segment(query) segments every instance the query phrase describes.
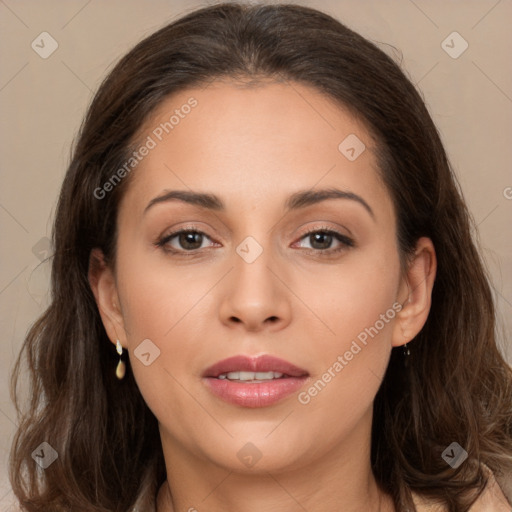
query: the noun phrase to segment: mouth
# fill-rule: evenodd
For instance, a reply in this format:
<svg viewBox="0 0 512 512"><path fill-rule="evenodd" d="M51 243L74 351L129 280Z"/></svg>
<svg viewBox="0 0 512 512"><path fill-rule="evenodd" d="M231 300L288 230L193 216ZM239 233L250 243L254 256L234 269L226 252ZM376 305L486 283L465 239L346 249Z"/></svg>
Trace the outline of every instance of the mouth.
<svg viewBox="0 0 512 512"><path fill-rule="evenodd" d="M256 383L260 382L285 378L291 377L280 372L268 371L270 372L261 372L239 371L234 371L220 374L215 378L222 379L227 379L231 381L239 381L249 383Z"/></svg>
<svg viewBox="0 0 512 512"><path fill-rule="evenodd" d="M302 387L309 377L309 372L285 360L268 355L257 357L251 357L242 355L229 358L214 364L202 373L203 381L209 390L216 396L232 404L251 408L268 406L282 400Z"/></svg>

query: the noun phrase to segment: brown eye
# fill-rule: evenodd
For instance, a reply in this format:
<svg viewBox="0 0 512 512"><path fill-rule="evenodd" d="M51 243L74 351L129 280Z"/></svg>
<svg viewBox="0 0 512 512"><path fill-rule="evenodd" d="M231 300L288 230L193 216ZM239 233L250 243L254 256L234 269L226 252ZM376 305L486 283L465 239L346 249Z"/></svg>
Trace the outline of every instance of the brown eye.
<svg viewBox="0 0 512 512"><path fill-rule="evenodd" d="M185 249L192 250L198 249L201 247L203 234L198 232L187 232L183 231L177 235L177 239L180 246Z"/></svg>
<svg viewBox="0 0 512 512"><path fill-rule="evenodd" d="M210 239L204 232L188 229L190 230L180 230L165 236L158 241L156 245L171 252L190 252L201 249L204 238ZM174 245L170 242L176 239Z"/></svg>
<svg viewBox="0 0 512 512"><path fill-rule="evenodd" d="M324 249L328 249L331 247L333 240L334 236L327 233L319 231L315 233L308 235L310 241L313 247L313 248L322 250Z"/></svg>
<svg viewBox="0 0 512 512"><path fill-rule="evenodd" d="M300 238L301 240L306 239L310 241L311 249L307 247L305 248L310 252L321 254L330 254L342 251L354 246L353 240L346 236L336 231L329 229L320 229L316 229L308 232ZM336 241L338 242L338 247L332 248L332 244Z"/></svg>

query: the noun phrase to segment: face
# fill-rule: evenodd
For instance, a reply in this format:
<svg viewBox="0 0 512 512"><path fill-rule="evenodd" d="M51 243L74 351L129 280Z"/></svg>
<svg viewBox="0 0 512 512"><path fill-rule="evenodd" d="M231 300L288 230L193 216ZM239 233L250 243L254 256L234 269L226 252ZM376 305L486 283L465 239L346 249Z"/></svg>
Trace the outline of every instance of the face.
<svg viewBox="0 0 512 512"><path fill-rule="evenodd" d="M375 143L363 125L347 112L315 90L302 85L269 83L248 89L227 82L215 82L206 88L182 91L162 103L141 132L140 144L147 144L120 205L115 275L111 275L113 302L120 311L114 333L128 350L133 372L142 395L160 423L162 441L169 450L243 472L245 455L262 456L254 470L296 469L353 443L369 432L372 404L387 366L392 346L402 344L398 310L404 299L396 237L396 219L390 195L379 177L374 151ZM206 194L215 200L190 202L177 198L173 191ZM264 355L280 358L301 371L271 360L259 367L251 360ZM236 355L249 358L209 371L212 365ZM262 375L226 373L253 369ZM322 199L321 190L341 191Z"/></svg>

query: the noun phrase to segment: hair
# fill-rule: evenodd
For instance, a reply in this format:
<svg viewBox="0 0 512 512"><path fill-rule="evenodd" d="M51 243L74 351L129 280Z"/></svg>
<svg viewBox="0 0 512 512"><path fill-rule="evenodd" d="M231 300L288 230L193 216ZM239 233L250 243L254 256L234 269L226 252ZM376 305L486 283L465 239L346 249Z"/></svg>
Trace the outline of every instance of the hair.
<svg viewBox="0 0 512 512"><path fill-rule="evenodd" d="M100 247L108 264L115 267L118 204L133 176L129 175L101 200L94 193L129 159L134 140L157 106L172 94L217 80L293 82L310 86L362 120L376 141L379 171L393 201L397 219L397 246L402 261L408 261L420 236L430 237L435 247L438 267L432 293L432 306L424 327L410 345L411 353L406 366L401 349L394 348L384 378L375 399L371 444L371 466L378 484L392 495L396 508L415 510L411 490L445 505L449 511L467 511L486 486L485 465L497 475L512 471L512 371L497 347L494 304L489 278L471 235L473 223L435 126L418 91L391 57L372 43L324 12L293 4L256 4L222 3L188 13L141 41L115 65L93 98L80 129L61 190L52 233L53 249L50 305L29 330L13 371L11 389L20 423L11 448L10 482L23 510L124 512L151 498L166 478L157 420L144 401L128 365L126 379L117 381L114 370L118 357L104 329L88 279L90 250ZM45 440L58 452L58 461L42 472L31 458L32 451ZM455 440L470 454L467 461L454 470L445 463L441 452ZM19 379L23 362L27 365L31 394L22 407L19 395Z"/></svg>

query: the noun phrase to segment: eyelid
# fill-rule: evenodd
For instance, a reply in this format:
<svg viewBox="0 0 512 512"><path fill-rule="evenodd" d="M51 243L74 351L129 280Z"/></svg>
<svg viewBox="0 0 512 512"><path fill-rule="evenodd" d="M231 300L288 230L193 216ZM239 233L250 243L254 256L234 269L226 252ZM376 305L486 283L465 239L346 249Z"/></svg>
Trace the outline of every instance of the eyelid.
<svg viewBox="0 0 512 512"><path fill-rule="evenodd" d="M325 224L318 226L314 226L310 228L306 228L302 233L301 231L300 239L309 234L319 232L317 231L327 232L338 235L343 238L353 241L353 236L349 229L342 226L349 234L342 233L339 228L332 227Z"/></svg>

